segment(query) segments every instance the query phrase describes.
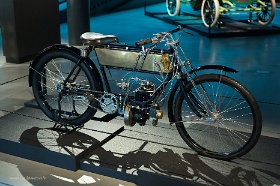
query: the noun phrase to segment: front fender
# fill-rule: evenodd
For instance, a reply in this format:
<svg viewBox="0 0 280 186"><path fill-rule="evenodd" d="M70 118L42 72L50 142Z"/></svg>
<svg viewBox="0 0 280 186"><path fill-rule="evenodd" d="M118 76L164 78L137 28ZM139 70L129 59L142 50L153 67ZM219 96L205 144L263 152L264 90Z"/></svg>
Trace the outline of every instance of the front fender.
<svg viewBox="0 0 280 186"><path fill-rule="evenodd" d="M59 50L64 50L73 53L73 55L81 56L80 55L80 49L79 49L75 47L66 45L58 44L59 45L54 45L46 48L40 52L36 58L30 63L29 70L29 85L31 88L32 84L32 76L34 72L34 68L36 64L44 54L50 51ZM83 61L86 63L87 67L91 69L92 74L96 79L96 83L98 83L98 86L97 86L100 91L101 91L105 90L103 88L102 80L98 70L95 65L93 61L88 57Z"/></svg>
<svg viewBox="0 0 280 186"><path fill-rule="evenodd" d="M220 70L231 73L237 73L238 71L232 68L226 66L220 65L205 65L200 67L199 67L190 71L191 74L199 71L206 70Z"/></svg>
<svg viewBox="0 0 280 186"><path fill-rule="evenodd" d="M168 114L169 122L172 123L174 122L174 110L173 106L175 99L176 93L179 89L180 86L178 80L172 89L172 90L169 97L168 104ZM231 73L237 73L238 71L232 68L221 65L205 65L200 67L199 67L190 71L190 74L197 73L195 72L206 70L220 70ZM186 77L187 75L185 74L181 76L181 81L182 79L183 84L185 84L188 82Z"/></svg>

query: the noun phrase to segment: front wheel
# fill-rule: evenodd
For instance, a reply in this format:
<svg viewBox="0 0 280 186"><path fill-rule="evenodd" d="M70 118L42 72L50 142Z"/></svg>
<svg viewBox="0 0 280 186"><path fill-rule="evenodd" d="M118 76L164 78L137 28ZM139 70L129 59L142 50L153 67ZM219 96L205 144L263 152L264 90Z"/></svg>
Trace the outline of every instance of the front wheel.
<svg viewBox="0 0 280 186"><path fill-rule="evenodd" d="M86 64L82 62L78 65L77 64L81 57L69 51L63 50L50 50L42 55L33 67L32 84L33 93L38 105L49 118L54 121L77 126L82 125L90 119L91 119L97 110L93 108L98 103L88 97L91 91L97 90L97 83Z"/></svg>
<svg viewBox="0 0 280 186"><path fill-rule="evenodd" d="M220 10L219 12L220 7L219 2L218 0L203 0L201 8L201 15L203 23L207 28L212 27L210 28L214 27L217 22L219 18Z"/></svg>
<svg viewBox="0 0 280 186"><path fill-rule="evenodd" d="M170 16L175 16L179 14L180 10L180 0L166 0L166 5L167 11Z"/></svg>
<svg viewBox="0 0 280 186"><path fill-rule="evenodd" d="M191 83L188 84L185 89L188 96L185 99L181 90L175 99L174 114L177 129L183 139L189 146L200 154L210 157L220 159L227 160L244 155L254 147L261 133L262 123L261 113L256 101L250 92L242 85L238 82L226 76L211 74L204 74L193 79L195 86Z"/></svg>

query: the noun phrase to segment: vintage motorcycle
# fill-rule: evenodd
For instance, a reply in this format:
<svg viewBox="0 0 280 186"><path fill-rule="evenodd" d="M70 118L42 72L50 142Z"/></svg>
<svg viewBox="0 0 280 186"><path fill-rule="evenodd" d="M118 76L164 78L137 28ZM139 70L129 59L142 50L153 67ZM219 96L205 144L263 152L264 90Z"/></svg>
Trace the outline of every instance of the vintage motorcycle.
<svg viewBox="0 0 280 186"><path fill-rule="evenodd" d="M84 123L90 120L97 111L101 111L110 116L120 116L124 118L124 123L128 126L133 126L137 123L143 126L149 121L155 127L163 116L163 105L167 99L168 116L170 124L175 124L180 135L187 144L199 154L214 158L226 160L242 156L247 153L255 146L261 133L262 123L261 113L256 101L247 88L240 83L225 74L238 72L230 67L218 65L206 65L198 68L194 68L180 45L179 40L183 34L190 34L179 25L176 29L166 32L157 33L151 38L145 39L135 43L136 47L118 43L119 39L114 35L106 35L90 32L82 34L81 38L84 44L82 47L78 47L63 45L54 45L43 50L30 64L29 83L32 88L37 104L50 119L65 126L74 126L83 127ZM163 43L161 50L155 47ZM207 75L204 70L211 70ZM96 62L91 60L96 57Z"/></svg>

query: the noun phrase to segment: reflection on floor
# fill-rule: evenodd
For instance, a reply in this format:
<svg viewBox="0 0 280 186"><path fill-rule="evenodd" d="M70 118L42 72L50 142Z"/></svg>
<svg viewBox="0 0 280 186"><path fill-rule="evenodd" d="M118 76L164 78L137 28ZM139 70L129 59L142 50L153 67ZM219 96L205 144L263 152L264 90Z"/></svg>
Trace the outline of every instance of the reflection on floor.
<svg viewBox="0 0 280 186"><path fill-rule="evenodd" d="M157 128L150 125L144 127L136 126L132 128L125 127L121 134L95 151L93 155L88 157L79 165L81 170L76 172L0 153L0 184L5 185L62 185L77 184L114 185L148 185L152 183L156 185L180 185L182 181L205 185L270 185L275 186L280 185L279 162L280 129L279 125L280 101L278 94L280 90L280 82L278 74L280 69L280 65L276 60L280 58L279 47L280 35L266 35L255 37L246 37L209 39L194 33L194 37L182 36L183 46L195 67L207 64L220 64L235 68L240 72L231 76L243 83L255 96L261 108L263 117L263 129L262 136L256 147L247 155L229 162L221 161L198 156L182 142L175 128L168 125L166 115ZM31 90L28 86L28 69L29 63L17 64L6 63L0 49L0 112L1 136L2 140L10 140L18 143L24 139L36 138L36 145L40 150L33 148L26 152L29 147L16 149L34 160L43 157L47 159L47 155L53 151L63 155L48 161L52 163L62 165L68 157L75 167L75 155L80 153L81 148L87 148L89 144L102 142L110 134L123 126L123 120L118 118L108 123L97 121L89 121L83 129L78 132L62 138L58 138L59 133L51 132L47 129L53 125L43 114L40 110L29 107L25 107L25 103L34 99ZM173 25L145 16L143 8L93 17L91 21L91 31L117 35L121 41L132 45L136 41L150 37L154 33L174 29ZM61 24L62 43L67 43L67 24ZM34 141L25 140L19 145L34 145ZM278 23L280 18L276 17L274 22ZM164 4L159 4L162 8L166 9ZM137 176L145 179L137 180Z"/></svg>

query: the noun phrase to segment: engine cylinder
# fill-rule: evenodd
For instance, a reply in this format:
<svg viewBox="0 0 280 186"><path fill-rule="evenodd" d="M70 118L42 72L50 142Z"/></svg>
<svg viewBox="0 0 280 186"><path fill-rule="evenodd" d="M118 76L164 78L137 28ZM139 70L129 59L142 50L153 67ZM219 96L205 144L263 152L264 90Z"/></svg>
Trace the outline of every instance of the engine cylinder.
<svg viewBox="0 0 280 186"><path fill-rule="evenodd" d="M150 97L149 93L144 90L140 90L136 92L135 95L135 100L138 101L145 101L149 99Z"/></svg>

